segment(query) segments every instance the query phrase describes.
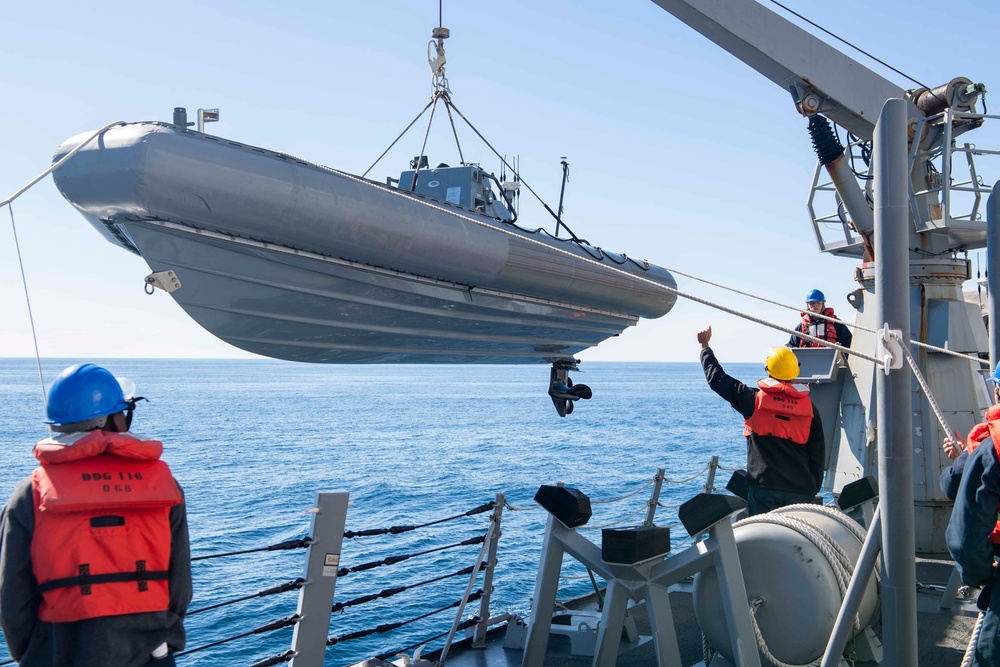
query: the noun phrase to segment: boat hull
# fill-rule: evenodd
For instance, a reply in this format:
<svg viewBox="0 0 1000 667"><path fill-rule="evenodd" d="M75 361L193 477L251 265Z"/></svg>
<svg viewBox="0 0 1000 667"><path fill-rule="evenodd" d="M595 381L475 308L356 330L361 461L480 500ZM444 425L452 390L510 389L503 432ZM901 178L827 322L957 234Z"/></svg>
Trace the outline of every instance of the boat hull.
<svg viewBox="0 0 1000 667"><path fill-rule="evenodd" d="M363 267L317 255L250 242L235 242L168 223L146 221L124 225L153 271L173 270L182 286L171 295L195 321L224 341L244 350L270 357L311 363L531 363L564 360L637 322L634 317L609 311L575 308L561 304L419 278L389 270Z"/></svg>

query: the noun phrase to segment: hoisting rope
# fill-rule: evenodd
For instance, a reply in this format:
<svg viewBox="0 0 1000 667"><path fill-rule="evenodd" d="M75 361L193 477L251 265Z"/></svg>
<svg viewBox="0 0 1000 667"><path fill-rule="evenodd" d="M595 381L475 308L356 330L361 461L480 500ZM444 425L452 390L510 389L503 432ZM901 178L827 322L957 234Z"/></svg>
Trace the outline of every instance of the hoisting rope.
<svg viewBox="0 0 1000 667"><path fill-rule="evenodd" d="M312 544L312 539L308 536L263 547L223 553L218 553L190 558L192 562L222 557L267 551L286 550L301 548L306 548Z"/></svg>
<svg viewBox="0 0 1000 667"><path fill-rule="evenodd" d="M679 275L750 298L786 309L801 313L801 308L782 303L777 301L703 278L689 274L671 267L663 267L672 273ZM912 345L936 352L969 360L980 364L989 365L989 361L975 356L962 353L921 342L911 340ZM825 321L839 323L853 329L877 334L878 331L864 326L843 321L837 318L818 313L809 313L810 317Z"/></svg>
<svg viewBox="0 0 1000 667"><path fill-rule="evenodd" d="M368 529L357 531L350 530L344 532L344 538L351 539L351 538L389 534L398 534L447 522L478 514L492 510L495 506L495 501L491 501L463 513L417 525L407 525L393 526L388 528Z"/></svg>
<svg viewBox="0 0 1000 667"><path fill-rule="evenodd" d="M469 566L450 574L447 574L408 585L384 589L377 593L364 595L345 602L341 602L335 603L332 607L332 612L339 612L348 607L361 605L379 599L391 597L404 591L433 583L457 576L467 576L475 572L476 566ZM488 564L483 564L480 566L485 568Z"/></svg>
<svg viewBox="0 0 1000 667"><path fill-rule="evenodd" d="M8 205L16 252L18 258L34 346L43 402L47 402L45 382L41 366L36 328L34 322L22 256L18 240L12 205L13 201L48 175L64 164L93 140L111 128L120 125L126 125L125 121L115 121L92 133L89 137L44 171L6 199L0 202L0 208Z"/></svg>
<svg viewBox="0 0 1000 667"><path fill-rule="evenodd" d="M486 535L484 534L459 542L408 554L404 554L388 557L378 561L374 561L351 567L340 568L337 573L338 577L342 577L354 572L364 571L383 566L393 565L412 558L462 546L481 544L485 541Z"/></svg>
<svg viewBox="0 0 1000 667"><path fill-rule="evenodd" d="M734 529L744 525L761 524L779 525L794 531L811 542L824 556L832 570L838 584L842 598L846 595L847 587L854 572L854 563L837 541L824 531L804 520L783 514L799 511L821 513L834 518L842 525L850 529L860 543L864 543L865 531L855 523L852 527L850 520L840 512L832 508L807 504L797 504L780 508L780 510L747 518L734 524ZM764 657L777 667L816 667L822 663L822 655L812 662L801 665L786 663L776 658L769 650L760 631L756 618L757 610L767 602L759 597L750 602L751 620L758 647ZM861 629L859 616L855 615L853 625L856 632Z"/></svg>
<svg viewBox="0 0 1000 667"><path fill-rule="evenodd" d="M931 408L947 436L950 437L956 433L951 428L938 405L934 396L931 391L916 362L913 358L904 340L897 333L891 332L892 337L899 341L901 349L909 364Z"/></svg>
<svg viewBox="0 0 1000 667"><path fill-rule="evenodd" d="M186 613L188 617L214 609L238 603L258 597L262 597L299 589L306 583L305 579L301 577L293 581L286 582L277 586L272 587L247 596L242 597L200 608Z"/></svg>
<svg viewBox="0 0 1000 667"><path fill-rule="evenodd" d="M302 619L298 614L294 614L282 619L276 620L254 629L250 631L192 649L179 652L174 654L175 657L186 655L218 646L239 639L283 628L297 624Z"/></svg>
<svg viewBox="0 0 1000 667"><path fill-rule="evenodd" d="M387 632L459 606L463 601L460 599L451 604L445 606L410 619L404 621L382 624L374 628L354 632L339 636L335 636L327 638L327 646L332 646L343 642L368 636ZM481 589L469 596L468 602L478 600L483 597L484 591Z"/></svg>

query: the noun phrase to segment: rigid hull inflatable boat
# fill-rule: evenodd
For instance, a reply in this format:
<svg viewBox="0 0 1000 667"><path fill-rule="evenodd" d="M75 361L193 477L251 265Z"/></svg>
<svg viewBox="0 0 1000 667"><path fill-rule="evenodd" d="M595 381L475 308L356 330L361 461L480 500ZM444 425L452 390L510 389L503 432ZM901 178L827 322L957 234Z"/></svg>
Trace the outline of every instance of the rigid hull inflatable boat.
<svg viewBox="0 0 1000 667"><path fill-rule="evenodd" d="M222 340L253 353L288 360L325 363L512 363L572 361L573 355L635 324L639 317L656 318L671 310L676 281L665 269L571 240L517 227L504 194L495 195L488 180L493 177L477 165L427 167L418 162L400 176L398 187L357 177L282 154L161 123L143 121L112 128L87 145L53 174L58 189L108 240L142 256L153 271L147 282L165 288L194 320ZM82 134L67 141L56 151L56 161L91 136Z"/></svg>

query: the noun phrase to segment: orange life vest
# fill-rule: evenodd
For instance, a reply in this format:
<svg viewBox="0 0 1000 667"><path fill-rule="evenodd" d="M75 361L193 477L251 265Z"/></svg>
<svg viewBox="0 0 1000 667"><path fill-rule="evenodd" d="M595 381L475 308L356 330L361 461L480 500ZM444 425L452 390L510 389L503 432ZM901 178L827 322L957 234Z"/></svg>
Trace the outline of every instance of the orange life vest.
<svg viewBox="0 0 1000 667"><path fill-rule="evenodd" d="M817 322L813 322L809 313L800 313L802 320L802 332L829 342L837 343L838 339L834 322L830 320L821 320ZM798 347L822 347L819 343L800 337L798 340ZM821 314L831 318L835 316L832 308L825 308Z"/></svg>
<svg viewBox="0 0 1000 667"><path fill-rule="evenodd" d="M744 436L753 434L773 436L789 440L797 444L805 445L809 438L813 413L813 407L808 395L808 386L769 378L758 382L759 390L755 397L755 406L753 414L745 421Z"/></svg>
<svg viewBox="0 0 1000 667"><path fill-rule="evenodd" d="M37 616L44 622L70 622L97 617L166 610L170 604L168 574L171 544L169 508L182 502L182 495L167 465L158 459L163 449L159 441L142 441L129 434L94 430L68 446L49 439L36 444L35 455L41 464L32 474L35 524L30 550L32 568L43 597Z"/></svg>
<svg viewBox="0 0 1000 667"><path fill-rule="evenodd" d="M989 422L1000 419L1000 405L994 405L986 410L985 421L974 426L969 432L966 438L965 447L965 451L970 454L974 451L983 440L990 435Z"/></svg>

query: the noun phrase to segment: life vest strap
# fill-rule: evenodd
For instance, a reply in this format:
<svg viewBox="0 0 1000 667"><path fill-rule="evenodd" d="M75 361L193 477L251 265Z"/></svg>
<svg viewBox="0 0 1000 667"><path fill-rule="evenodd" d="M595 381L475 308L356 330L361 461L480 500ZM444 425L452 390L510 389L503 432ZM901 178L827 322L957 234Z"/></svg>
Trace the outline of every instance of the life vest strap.
<svg viewBox="0 0 1000 667"><path fill-rule="evenodd" d="M88 564L79 565L79 575L75 577L67 577L48 581L39 585L38 590L42 593L58 588L71 587L80 587L82 596L91 594L91 586L95 584L130 582L137 582L139 591L148 591L148 581L158 581L169 580L169 571L147 571L145 561L136 561L136 571L92 575Z"/></svg>

